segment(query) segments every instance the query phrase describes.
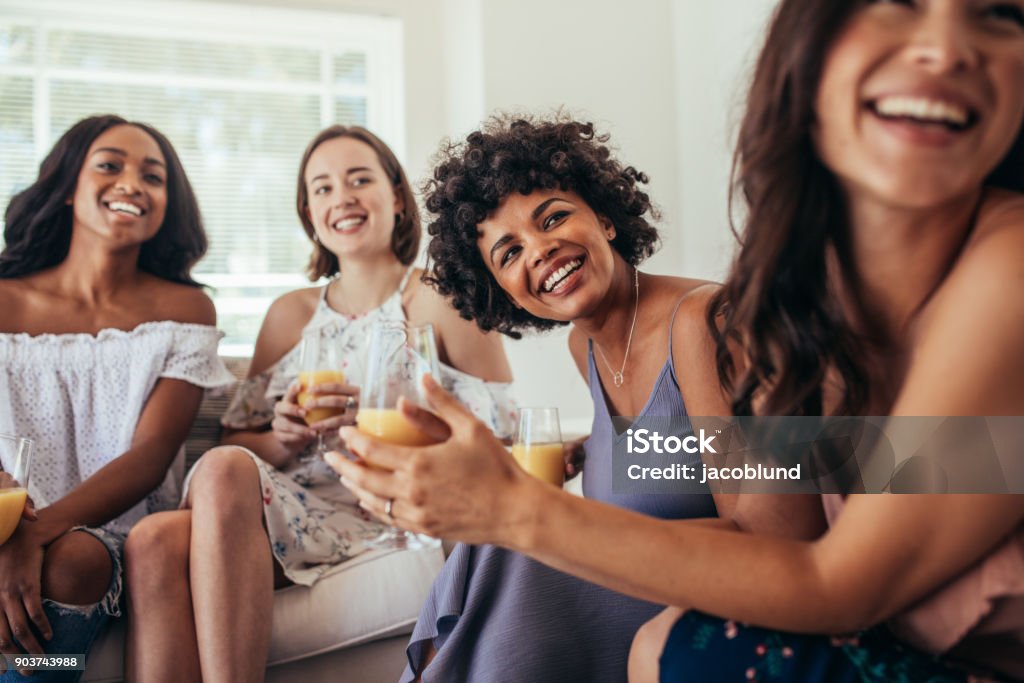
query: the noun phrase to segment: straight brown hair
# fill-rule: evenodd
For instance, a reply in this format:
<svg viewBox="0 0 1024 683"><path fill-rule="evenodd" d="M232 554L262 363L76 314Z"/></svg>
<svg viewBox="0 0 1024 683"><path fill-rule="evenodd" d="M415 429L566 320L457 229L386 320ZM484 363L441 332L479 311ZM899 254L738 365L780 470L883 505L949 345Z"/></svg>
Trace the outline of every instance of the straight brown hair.
<svg viewBox="0 0 1024 683"><path fill-rule="evenodd" d="M319 132L309 144L303 154L298 172L296 209L303 229L315 246L306 270L311 281L337 274L340 269L339 259L316 240L314 227L307 216L308 196L304 175L311 155L321 144L335 138L348 137L364 143L373 149L396 194L402 197L403 213L397 214L390 247L397 258L403 265L410 265L418 254L421 232L421 223L414 196L404 170L391 149L373 133L360 126L347 126L335 124Z"/></svg>

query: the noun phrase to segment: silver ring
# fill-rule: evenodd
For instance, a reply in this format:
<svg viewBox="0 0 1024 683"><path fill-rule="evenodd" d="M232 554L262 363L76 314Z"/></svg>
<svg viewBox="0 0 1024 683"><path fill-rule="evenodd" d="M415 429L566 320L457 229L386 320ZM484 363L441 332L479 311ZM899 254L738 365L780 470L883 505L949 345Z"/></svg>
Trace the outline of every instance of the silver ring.
<svg viewBox="0 0 1024 683"><path fill-rule="evenodd" d="M357 402L353 395L349 395L346 400L345 405L345 411L351 411L356 408Z"/></svg>
<svg viewBox="0 0 1024 683"><path fill-rule="evenodd" d="M384 512L386 517L390 520L394 520L392 513L394 501L394 498L390 498L385 502Z"/></svg>

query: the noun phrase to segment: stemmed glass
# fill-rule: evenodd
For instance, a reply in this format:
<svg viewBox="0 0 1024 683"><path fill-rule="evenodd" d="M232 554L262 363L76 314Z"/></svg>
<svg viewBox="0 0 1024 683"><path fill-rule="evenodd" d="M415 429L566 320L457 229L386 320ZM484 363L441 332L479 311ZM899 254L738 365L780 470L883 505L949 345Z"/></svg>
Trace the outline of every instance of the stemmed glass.
<svg viewBox="0 0 1024 683"><path fill-rule="evenodd" d="M563 487L565 470L564 451L557 409L552 407L531 407L520 409L517 436L512 449L512 456L522 468L535 477L559 487Z"/></svg>
<svg viewBox="0 0 1024 683"><path fill-rule="evenodd" d="M4 487L0 483L0 544L6 542L16 529L21 518L26 503L29 480L29 470L33 443L31 439L0 434L0 470L8 471L17 484Z"/></svg>
<svg viewBox="0 0 1024 683"><path fill-rule="evenodd" d="M383 441L406 446L422 446L432 444L433 440L407 421L398 410L398 399L402 397L422 407L429 406L422 392L422 379L427 372L439 378L439 365L433 328L431 324L413 325L401 322L383 322L372 327L369 343L365 378L356 423L359 430ZM368 547L420 549L440 546L440 541L423 535L413 534L391 526L376 537L367 541Z"/></svg>
<svg viewBox="0 0 1024 683"><path fill-rule="evenodd" d="M331 383L344 384L346 380L342 362L340 345L337 339L324 333L324 330L312 330L303 336L301 350L299 381L302 387L296 398L298 404L303 407L309 402L320 396L312 391L316 386ZM310 426L319 422L341 414L345 408L329 407L308 408L304 420ZM324 456L327 450L323 431L317 431L317 447L314 454L300 459L306 461Z"/></svg>

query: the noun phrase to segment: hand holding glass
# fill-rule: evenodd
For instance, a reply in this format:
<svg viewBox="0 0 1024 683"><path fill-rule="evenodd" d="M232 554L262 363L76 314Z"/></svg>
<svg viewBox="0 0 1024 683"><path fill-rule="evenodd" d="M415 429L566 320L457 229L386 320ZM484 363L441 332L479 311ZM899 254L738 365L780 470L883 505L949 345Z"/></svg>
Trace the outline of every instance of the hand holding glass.
<svg viewBox="0 0 1024 683"><path fill-rule="evenodd" d="M304 408L320 395L312 391L314 387L331 383L344 384L346 380L342 367L339 344L336 339L323 334L321 330L315 330L303 336L301 352L299 380L302 387L296 398L298 404ZM304 420L310 426L343 413L345 409L341 407L316 407L307 409ZM324 434L321 430L317 435L317 444L316 455L323 456L327 449L324 440Z"/></svg>
<svg viewBox="0 0 1024 683"><path fill-rule="evenodd" d="M29 439L0 434L0 464L13 466L9 474L13 476L13 486L7 477L2 478L9 484L5 487L0 481L0 531L0 544L6 542L17 528L26 504L30 461L33 442Z"/></svg>
<svg viewBox="0 0 1024 683"><path fill-rule="evenodd" d="M563 487L565 470L565 458L557 408L521 408L517 436L512 449L512 456L522 468L535 477L558 487Z"/></svg>
<svg viewBox="0 0 1024 683"><path fill-rule="evenodd" d="M432 324L414 326L399 322L377 324L371 331L362 397L356 423L359 430L383 441L403 446L424 446L433 443L433 439L421 432L398 411L398 399L403 398L423 407L428 405L422 394L422 379L428 372L436 379L439 375L439 364ZM416 549L436 547L441 543L437 539L410 533L391 527L366 543L371 547Z"/></svg>

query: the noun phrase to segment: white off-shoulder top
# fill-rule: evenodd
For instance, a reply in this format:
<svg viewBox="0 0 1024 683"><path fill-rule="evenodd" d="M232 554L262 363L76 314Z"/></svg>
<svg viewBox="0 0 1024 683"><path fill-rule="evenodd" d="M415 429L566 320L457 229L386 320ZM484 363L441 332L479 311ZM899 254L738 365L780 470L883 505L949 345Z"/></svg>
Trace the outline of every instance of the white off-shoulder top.
<svg viewBox="0 0 1024 683"><path fill-rule="evenodd" d="M140 415L158 379L165 378L182 380L204 388L228 385L235 381L216 353L221 333L211 326L167 321L143 323L131 330L105 329L94 335L82 333L30 335L22 333L0 333L0 432L32 438L35 442L30 474L29 491L38 508L52 504L129 449ZM182 447L163 483L145 499L103 527L124 534L145 514L177 507L184 471L184 451ZM4 470L10 470L14 463L2 462Z"/></svg>

